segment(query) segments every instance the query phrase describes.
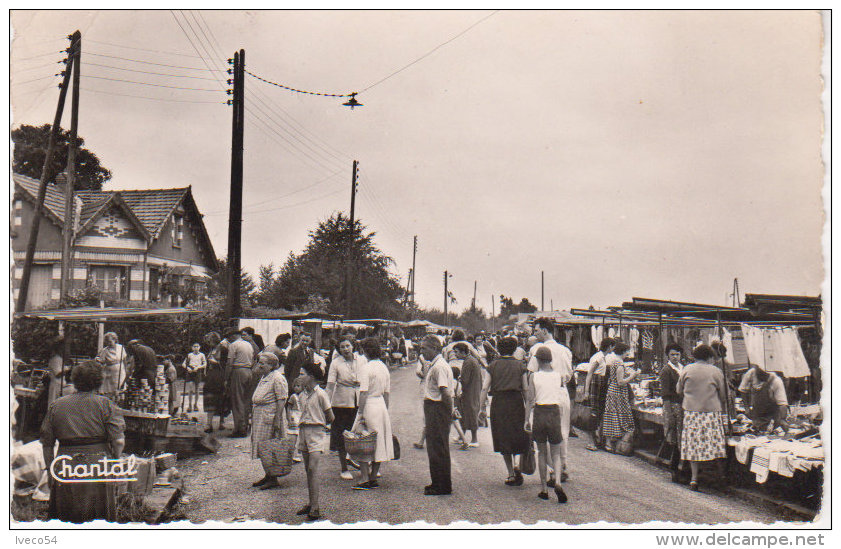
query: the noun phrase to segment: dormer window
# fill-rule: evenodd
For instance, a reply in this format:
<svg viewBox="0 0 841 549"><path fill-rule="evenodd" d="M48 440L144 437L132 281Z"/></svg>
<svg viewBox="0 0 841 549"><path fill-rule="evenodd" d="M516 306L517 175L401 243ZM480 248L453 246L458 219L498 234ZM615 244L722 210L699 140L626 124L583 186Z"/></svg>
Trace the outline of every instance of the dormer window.
<svg viewBox="0 0 841 549"><path fill-rule="evenodd" d="M177 248L181 247L183 236L183 215L179 214L173 214L172 233L172 246Z"/></svg>

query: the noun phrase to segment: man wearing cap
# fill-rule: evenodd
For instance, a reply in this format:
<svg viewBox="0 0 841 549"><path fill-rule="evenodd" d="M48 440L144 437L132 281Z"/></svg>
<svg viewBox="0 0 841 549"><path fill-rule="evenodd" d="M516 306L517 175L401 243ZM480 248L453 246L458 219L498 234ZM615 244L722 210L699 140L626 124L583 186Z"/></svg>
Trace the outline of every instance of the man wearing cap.
<svg viewBox="0 0 841 549"><path fill-rule="evenodd" d="M547 318L537 318L534 324L534 336L543 344L534 346L530 350L528 364L528 371L537 372L539 368L538 359L534 356L538 347L543 346L547 347L552 353L552 369L560 374L562 387L560 404L559 406L563 441L561 445L561 459L563 468L560 474L560 481L564 482L568 477L566 464L568 452L568 440L570 433L571 405L568 392L565 385L573 377L572 360L572 353L567 347L555 341L553 336L554 326L552 321Z"/></svg>
<svg viewBox="0 0 841 549"><path fill-rule="evenodd" d="M744 375L738 389L749 405L749 416L753 423L754 428L760 433L771 427L782 427L784 431L788 432L789 426L786 420L788 413L788 402L784 384L782 380L776 373L767 371L754 364Z"/></svg>
<svg viewBox="0 0 841 549"><path fill-rule="evenodd" d="M253 360L254 354L252 345L241 338L240 332L236 330L230 330L226 336L230 344L228 349L227 366L227 380L234 423L234 430L231 436L237 438L246 436L248 428L248 422L251 406L251 396L250 392Z"/></svg>
<svg viewBox="0 0 841 549"><path fill-rule="evenodd" d="M452 493L451 468L448 438L453 417L453 400L450 388L453 380L451 368L441 354L441 343L435 335L428 335L422 339L420 350L421 361L430 363L423 380L425 429L431 482L424 490L424 495L446 495Z"/></svg>

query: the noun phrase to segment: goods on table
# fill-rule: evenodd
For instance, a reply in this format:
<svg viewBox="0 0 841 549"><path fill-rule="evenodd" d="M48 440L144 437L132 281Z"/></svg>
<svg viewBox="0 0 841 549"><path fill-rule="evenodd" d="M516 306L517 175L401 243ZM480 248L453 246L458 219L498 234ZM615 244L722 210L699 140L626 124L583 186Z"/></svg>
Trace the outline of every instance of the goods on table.
<svg viewBox="0 0 841 549"><path fill-rule="evenodd" d="M749 434L742 436L728 438L728 445L734 447L737 461L749 466L751 472L755 474L757 482L764 483L767 479L770 472L774 472L782 476L790 478L794 476L795 471L808 471L815 468L822 468L824 464L824 452L820 437L815 434L798 440L794 434L783 438L777 435L757 436Z"/></svg>

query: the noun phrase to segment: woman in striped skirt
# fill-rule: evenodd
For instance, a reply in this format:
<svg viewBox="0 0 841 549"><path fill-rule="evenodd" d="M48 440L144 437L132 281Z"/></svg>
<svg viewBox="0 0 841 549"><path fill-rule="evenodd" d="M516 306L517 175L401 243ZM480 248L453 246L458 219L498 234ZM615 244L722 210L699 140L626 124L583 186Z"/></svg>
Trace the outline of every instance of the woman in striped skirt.
<svg viewBox="0 0 841 549"><path fill-rule="evenodd" d="M639 377L639 372L624 366L624 360L628 355L630 350L627 344L620 341L616 343L613 353L609 354L606 359L608 384L602 421L602 435L605 440L605 447L608 451L615 452L617 441L634 430L634 419L629 398L628 384Z"/></svg>

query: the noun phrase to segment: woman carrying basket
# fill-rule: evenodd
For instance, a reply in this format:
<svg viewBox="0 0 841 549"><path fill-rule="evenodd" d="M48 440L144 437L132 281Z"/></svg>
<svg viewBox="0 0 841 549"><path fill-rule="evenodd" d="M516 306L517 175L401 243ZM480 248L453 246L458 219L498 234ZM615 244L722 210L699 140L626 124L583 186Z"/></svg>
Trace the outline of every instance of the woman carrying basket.
<svg viewBox="0 0 841 549"><path fill-rule="evenodd" d="M278 367L279 361L274 353L268 352L260 352L257 363L254 367L254 374L259 380L252 397L251 459L259 459L258 446L261 441L285 437L285 407L288 397L288 386L284 375ZM253 483L252 486L259 487L263 490L270 489L278 486L276 478L266 470L263 478Z"/></svg>
<svg viewBox="0 0 841 549"><path fill-rule="evenodd" d="M368 362L359 374L360 394L358 414L353 429L354 433L360 433L364 430L377 432L375 452L369 461L361 461L360 466L363 481L352 488L360 490L366 490L378 487L377 477L381 462L394 459L394 451L391 421L388 408L390 389L390 372L382 360L382 350L378 341L374 338L366 338L359 344Z"/></svg>

